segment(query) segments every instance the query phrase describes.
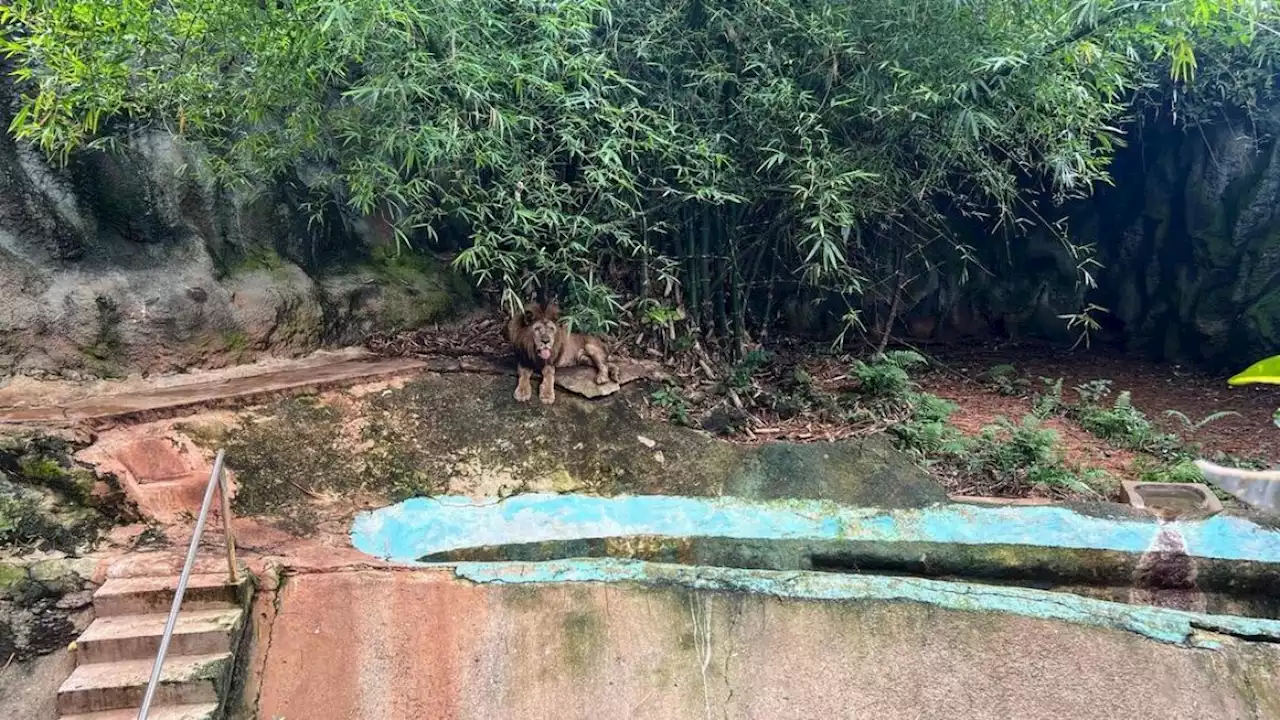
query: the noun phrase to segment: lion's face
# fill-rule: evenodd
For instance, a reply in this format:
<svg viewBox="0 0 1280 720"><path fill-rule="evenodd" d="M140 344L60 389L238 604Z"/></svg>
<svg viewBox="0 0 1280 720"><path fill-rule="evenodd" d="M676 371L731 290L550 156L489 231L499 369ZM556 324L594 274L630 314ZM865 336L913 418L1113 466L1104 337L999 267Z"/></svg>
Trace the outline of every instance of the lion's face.
<svg viewBox="0 0 1280 720"><path fill-rule="evenodd" d="M541 359L546 361L551 359L556 336L558 332L558 326L555 321L544 318L540 318L530 325L529 329L532 337L534 348Z"/></svg>

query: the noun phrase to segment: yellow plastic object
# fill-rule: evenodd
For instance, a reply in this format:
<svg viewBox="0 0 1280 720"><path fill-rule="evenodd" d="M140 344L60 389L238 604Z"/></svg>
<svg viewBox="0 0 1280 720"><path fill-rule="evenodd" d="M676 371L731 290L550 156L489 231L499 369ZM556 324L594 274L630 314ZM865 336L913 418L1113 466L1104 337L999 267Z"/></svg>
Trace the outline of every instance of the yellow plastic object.
<svg viewBox="0 0 1280 720"><path fill-rule="evenodd" d="M1280 356L1274 356L1255 363L1228 380L1228 385L1235 386L1258 383L1273 384L1280 384Z"/></svg>

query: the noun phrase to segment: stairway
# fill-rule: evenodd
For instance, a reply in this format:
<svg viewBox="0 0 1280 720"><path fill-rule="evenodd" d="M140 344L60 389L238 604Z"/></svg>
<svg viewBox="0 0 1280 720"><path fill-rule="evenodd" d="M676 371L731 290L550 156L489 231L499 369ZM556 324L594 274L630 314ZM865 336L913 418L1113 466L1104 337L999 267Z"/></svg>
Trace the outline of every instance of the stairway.
<svg viewBox="0 0 1280 720"><path fill-rule="evenodd" d="M175 577L109 578L94 594L95 619L75 643L77 668L58 690L57 707L62 720L131 720L136 717L143 699L179 578ZM217 717L234 667L234 653L244 627L248 584L247 577L232 585L224 574L192 574L184 597L149 717L155 720L212 720Z"/></svg>

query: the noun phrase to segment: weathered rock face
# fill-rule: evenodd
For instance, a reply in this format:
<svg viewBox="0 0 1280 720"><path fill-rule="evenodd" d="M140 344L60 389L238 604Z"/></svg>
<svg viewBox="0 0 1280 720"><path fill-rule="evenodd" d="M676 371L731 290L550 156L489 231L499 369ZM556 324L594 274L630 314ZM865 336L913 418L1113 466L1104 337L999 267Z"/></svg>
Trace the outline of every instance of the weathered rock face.
<svg viewBox="0 0 1280 720"><path fill-rule="evenodd" d="M48 556L33 555L17 558L0 558L0 654L21 661L65 647L87 624L86 612L92 600L92 577L97 565L97 559L69 558L59 552Z"/></svg>
<svg viewBox="0 0 1280 720"><path fill-rule="evenodd" d="M1003 243L973 242L990 274L975 273L964 283L935 273L916 281L903 318L908 334L944 340L974 336L1037 337L1071 342L1075 335L1062 316L1093 302L1109 311L1094 314L1104 328L1093 336L1158 360L1181 361L1216 369L1238 370L1280 348L1280 146L1274 132L1280 125L1280 107L1256 126L1238 123L1186 129L1155 121L1130 134L1132 145L1119 153L1113 166L1114 187L1101 188L1094 198L1070 208L1068 229L1073 244L1093 246L1102 267L1091 269L1099 287L1091 291L1075 282L1078 258L1047 232ZM975 227L963 231L977 238L982 229Z"/></svg>
<svg viewBox="0 0 1280 720"><path fill-rule="evenodd" d="M1215 119L1215 126L1174 127L1161 118L1130 129L1129 146L1119 151L1112 166L1114 186L1100 188L1094 197L1065 208L1069 240L1076 246L1092 246L1098 266L1087 266L1099 286L1094 290L1077 281L1077 268L1088 256L1075 254L1055 235L1044 230L991 239L989 224L951 217L954 231L967 241L983 269L962 274L950 248L940 248L935 266L913 278L904 294L897 332L918 340L950 341L971 338L1045 339L1069 343L1078 339L1080 327L1069 328L1066 316L1094 303L1108 310L1091 314L1103 327L1091 337L1156 359L1193 363L1210 369L1238 370L1280 348L1280 142L1280 105L1254 122ZM867 317L880 319L886 308L864 307Z"/></svg>
<svg viewBox="0 0 1280 720"><path fill-rule="evenodd" d="M60 437L8 431L0 440L0 655L21 661L64 647L86 624L98 559L87 556L104 528L132 513L107 479L99 478L70 458L76 443Z"/></svg>
<svg viewBox="0 0 1280 720"><path fill-rule="evenodd" d="M83 153L62 167L49 164L43 155L0 133L0 373L105 375L178 370L193 366L218 366L249 359L257 353L300 354L329 342L354 342L370 330L412 326L441 318L468 293L466 285L434 261L397 259L370 249L371 233L316 234L285 185L252 197L225 192L204 173L198 155L169 135L139 134L113 152ZM347 256L340 270L324 258L340 250Z"/></svg>
<svg viewBox="0 0 1280 720"><path fill-rule="evenodd" d="M1128 347L1162 359L1193 361L1236 370L1280 348L1280 143L1260 135L1268 130L1235 123L1184 132L1160 127L1144 130L1143 136L1117 160L1114 172L1116 187L1101 193L1091 208L1080 214L1075 225L1086 241L1096 241L1103 264L1097 300L1112 311ZM1280 124L1280 108L1275 108L1268 125Z"/></svg>

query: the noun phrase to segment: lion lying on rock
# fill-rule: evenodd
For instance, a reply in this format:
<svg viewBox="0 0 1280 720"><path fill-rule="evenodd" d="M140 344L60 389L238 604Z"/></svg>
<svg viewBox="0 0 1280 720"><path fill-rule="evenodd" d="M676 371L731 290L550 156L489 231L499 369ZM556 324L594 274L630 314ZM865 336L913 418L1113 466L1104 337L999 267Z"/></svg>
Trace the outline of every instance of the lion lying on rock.
<svg viewBox="0 0 1280 720"><path fill-rule="evenodd" d="M560 310L554 302L545 306L537 305L510 319L507 326L507 338L515 350L517 360L518 382L514 397L519 403L532 399L531 379L534 373L540 373L539 399L545 404L555 403L555 369L589 363L596 369L595 384L603 385L611 381L605 346L600 339L588 335L569 332L560 322Z"/></svg>

